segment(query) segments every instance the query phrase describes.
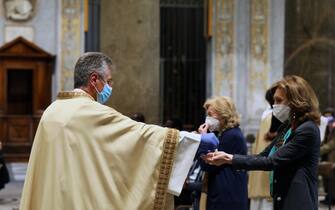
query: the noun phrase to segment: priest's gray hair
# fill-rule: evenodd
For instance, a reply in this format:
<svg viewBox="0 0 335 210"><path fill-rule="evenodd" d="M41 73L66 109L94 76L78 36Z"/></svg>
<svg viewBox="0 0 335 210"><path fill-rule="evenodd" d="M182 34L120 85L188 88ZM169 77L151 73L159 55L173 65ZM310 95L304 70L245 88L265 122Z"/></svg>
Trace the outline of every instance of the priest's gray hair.
<svg viewBox="0 0 335 210"><path fill-rule="evenodd" d="M111 58L104 54L99 52L87 52L80 57L76 63L74 73L74 88L78 88L80 87L87 86L91 73L95 72L101 76L103 77L105 75L105 71L112 68L112 62Z"/></svg>

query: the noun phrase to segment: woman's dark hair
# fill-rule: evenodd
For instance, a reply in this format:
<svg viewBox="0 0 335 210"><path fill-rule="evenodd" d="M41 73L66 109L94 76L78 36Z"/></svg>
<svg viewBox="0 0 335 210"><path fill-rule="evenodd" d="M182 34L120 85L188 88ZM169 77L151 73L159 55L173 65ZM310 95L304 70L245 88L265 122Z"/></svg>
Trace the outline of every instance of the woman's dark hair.
<svg viewBox="0 0 335 210"><path fill-rule="evenodd" d="M274 102L274 96L276 89L278 85L278 83L273 84L266 92L265 95L266 102L267 101L271 107L273 106Z"/></svg>
<svg viewBox="0 0 335 210"><path fill-rule="evenodd" d="M319 102L317 97L312 87L308 83L308 82L301 77L293 75L283 77L285 78L281 80L276 84L278 84L277 88L282 88L286 95L288 101L288 105L291 109L291 114L295 114L298 118L302 119L307 117L313 121L318 124L320 123L320 119Z"/></svg>

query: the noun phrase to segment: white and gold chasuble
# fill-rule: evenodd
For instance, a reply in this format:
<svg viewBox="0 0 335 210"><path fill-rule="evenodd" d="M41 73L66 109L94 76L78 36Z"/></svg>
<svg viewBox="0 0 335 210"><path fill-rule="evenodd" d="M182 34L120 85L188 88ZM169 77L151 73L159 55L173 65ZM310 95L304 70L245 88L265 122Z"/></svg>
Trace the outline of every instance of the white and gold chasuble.
<svg viewBox="0 0 335 210"><path fill-rule="evenodd" d="M171 129L136 122L109 107L98 103L85 92L60 92L57 100L46 109L40 121L35 137L29 161L28 168L21 199L20 210L143 210L171 208L174 203L170 202L172 197L170 193L179 195L184 181L199 143L199 139L190 143L178 140L183 132ZM179 158L178 164L173 162ZM182 150L188 151L186 155Z"/></svg>

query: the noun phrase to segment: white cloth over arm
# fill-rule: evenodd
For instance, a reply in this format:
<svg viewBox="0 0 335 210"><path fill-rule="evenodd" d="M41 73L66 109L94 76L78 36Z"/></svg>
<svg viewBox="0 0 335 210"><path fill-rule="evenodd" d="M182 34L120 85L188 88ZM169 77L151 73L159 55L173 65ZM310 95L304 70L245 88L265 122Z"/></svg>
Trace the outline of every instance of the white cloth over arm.
<svg viewBox="0 0 335 210"><path fill-rule="evenodd" d="M178 196L181 192L189 171L193 163L194 158L197 150L199 146L201 140L201 136L198 134L188 132L184 131L181 131L180 134L179 142L174 163L169 182L168 188L168 192L171 194Z"/></svg>
<svg viewBox="0 0 335 210"><path fill-rule="evenodd" d="M320 137L322 143L325 137L326 130L328 123L328 119L325 117L321 116L320 119L320 123L319 127L320 131Z"/></svg>

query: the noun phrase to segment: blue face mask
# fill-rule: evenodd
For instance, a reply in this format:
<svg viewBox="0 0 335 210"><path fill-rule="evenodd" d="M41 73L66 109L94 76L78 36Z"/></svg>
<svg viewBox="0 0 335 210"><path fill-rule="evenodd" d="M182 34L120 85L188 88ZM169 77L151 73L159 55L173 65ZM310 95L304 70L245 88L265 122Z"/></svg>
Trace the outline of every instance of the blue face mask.
<svg viewBox="0 0 335 210"><path fill-rule="evenodd" d="M105 104L108 100L112 94L112 87L111 87L107 84L105 84L103 89L100 93L95 86L94 86L97 92L97 101L102 104Z"/></svg>

